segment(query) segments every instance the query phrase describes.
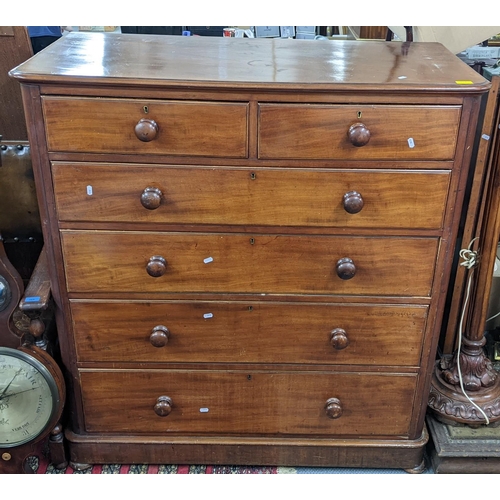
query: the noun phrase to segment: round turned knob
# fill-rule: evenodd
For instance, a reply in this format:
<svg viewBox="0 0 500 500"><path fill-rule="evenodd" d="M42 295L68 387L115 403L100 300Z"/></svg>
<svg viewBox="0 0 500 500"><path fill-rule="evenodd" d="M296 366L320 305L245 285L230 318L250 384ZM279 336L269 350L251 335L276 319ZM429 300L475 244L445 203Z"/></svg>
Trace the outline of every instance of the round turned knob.
<svg viewBox="0 0 500 500"><path fill-rule="evenodd" d="M347 131L348 138L352 145L359 147L365 146L369 142L370 138L370 132L368 128L362 123L355 123L350 126L348 132Z"/></svg>
<svg viewBox="0 0 500 500"><path fill-rule="evenodd" d="M342 414L343 411L341 403L339 399L335 398L331 398L326 401L325 408L326 413L328 417L334 419L339 418Z"/></svg>
<svg viewBox="0 0 500 500"><path fill-rule="evenodd" d="M36 339L41 338L45 330L45 325L43 321L39 318L35 318L30 320L29 331L31 335L33 335Z"/></svg>
<svg viewBox="0 0 500 500"><path fill-rule="evenodd" d="M162 325L157 325L152 329L150 337L150 342L153 346L158 348L163 347L168 343L169 338L170 334L169 329Z"/></svg>
<svg viewBox="0 0 500 500"><path fill-rule="evenodd" d="M350 191L345 193L343 199L344 207L345 211L351 214L355 214L359 213L362 209L364 205L364 201L360 193L354 191Z"/></svg>
<svg viewBox="0 0 500 500"><path fill-rule="evenodd" d="M135 133L138 139L144 142L149 142L155 139L157 135L159 129L157 124L154 120L148 119L143 119L139 120L139 121L135 127Z"/></svg>
<svg viewBox="0 0 500 500"><path fill-rule="evenodd" d="M342 258L337 262L336 267L337 276L343 280L347 280L351 279L355 276L356 272L356 267L352 259L348 258Z"/></svg>
<svg viewBox="0 0 500 500"><path fill-rule="evenodd" d="M150 276L155 277L159 277L164 275L166 271L167 263L165 259L161 256L152 256L149 261L146 267L147 272Z"/></svg>
<svg viewBox="0 0 500 500"><path fill-rule="evenodd" d="M167 416L171 413L172 409L172 401L170 397L166 396L161 396L157 398L157 401L154 407L154 410L157 415L163 417Z"/></svg>
<svg viewBox="0 0 500 500"><path fill-rule="evenodd" d="M348 339L346 331L340 328L337 328L331 331L331 343L333 347L337 350L341 350L346 348L349 344L349 339Z"/></svg>
<svg viewBox="0 0 500 500"><path fill-rule="evenodd" d="M146 187L142 193L140 200L143 207L149 210L154 210L158 208L161 203L162 193L160 189L153 187Z"/></svg>

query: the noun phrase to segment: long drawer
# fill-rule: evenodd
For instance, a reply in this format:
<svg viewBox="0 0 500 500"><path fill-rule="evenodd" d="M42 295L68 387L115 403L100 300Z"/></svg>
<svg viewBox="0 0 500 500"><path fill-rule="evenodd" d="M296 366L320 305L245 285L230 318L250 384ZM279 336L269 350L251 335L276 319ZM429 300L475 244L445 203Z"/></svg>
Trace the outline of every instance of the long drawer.
<svg viewBox="0 0 500 500"><path fill-rule="evenodd" d="M201 102L197 101L173 101L126 99L43 97L42 101L45 120L48 150L62 152L90 152L99 153L187 155L196 156L246 158L248 153L248 138L247 125L248 103ZM147 142L139 138L147 135Z"/></svg>
<svg viewBox="0 0 500 500"><path fill-rule="evenodd" d="M332 159L383 160L421 159L449 160L454 157L461 112L461 107L457 106L349 105L309 105L259 104L259 158L266 159L278 158L297 159Z"/></svg>
<svg viewBox="0 0 500 500"><path fill-rule="evenodd" d="M61 235L68 292L175 292L284 293L430 296L438 247L438 238L420 238L356 237L261 234L128 232L112 231L84 231L62 230Z"/></svg>
<svg viewBox="0 0 500 500"><path fill-rule="evenodd" d="M270 434L279 435L302 434L312 435L403 436L408 434L417 376L413 375L400 375L367 373L285 372L227 371L180 371L158 370L126 371L82 371L80 372L86 432L180 433L197 434Z"/></svg>
<svg viewBox="0 0 500 500"><path fill-rule="evenodd" d="M421 354L421 344L427 316L427 306L412 306L279 303L245 302L144 302L140 301L118 302L99 302L74 300L70 302L78 359L82 362L126 362L248 363L352 364L357 365L418 366Z"/></svg>
<svg viewBox="0 0 500 500"><path fill-rule="evenodd" d="M187 224L192 223L211 224L302 226L318 226L387 228L438 229L442 226L450 179L450 171L325 170L278 168L249 169L243 168L129 165L124 164L52 163L52 169L58 216L63 221L155 222L162 223Z"/></svg>

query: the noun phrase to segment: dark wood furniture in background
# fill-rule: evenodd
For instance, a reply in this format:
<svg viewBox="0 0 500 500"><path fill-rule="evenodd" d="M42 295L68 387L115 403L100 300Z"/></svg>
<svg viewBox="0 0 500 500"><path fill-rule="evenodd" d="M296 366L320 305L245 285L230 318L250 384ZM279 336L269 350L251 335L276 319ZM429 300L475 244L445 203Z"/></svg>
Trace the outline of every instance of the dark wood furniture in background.
<svg viewBox="0 0 500 500"><path fill-rule="evenodd" d="M0 346L16 348L21 344L21 332L15 327L13 316L36 264L43 244L32 167L21 93L18 83L8 76L8 72L12 67L25 61L33 55L30 41L26 27L0 26L0 214Z"/></svg>
<svg viewBox="0 0 500 500"><path fill-rule="evenodd" d="M500 124L500 120L498 112L499 92L500 79L494 78L490 89L483 104L483 112L481 118L481 125L478 129L476 139L477 143L474 160L474 168L471 174L470 187L467 197L463 216L462 227L459 233L460 241L460 247L467 248L472 244L471 249L476 250L480 247L479 237L484 221L484 212L486 207L485 198L491 178L494 158L493 154L494 150L492 146L495 142ZM449 292L449 308L447 322L445 326L442 347L443 355L451 355L457 347L457 333L464 303L468 274L467 268L462 265L463 261L457 259L453 276L452 285Z"/></svg>
<svg viewBox="0 0 500 500"><path fill-rule="evenodd" d="M384 42L272 40L71 33L10 73L21 82L54 295L63 360L68 376L71 421L66 433L72 465L81 468L92 463L205 463L387 467L421 470L427 436L424 419L481 96L490 84L438 44Z"/></svg>
<svg viewBox="0 0 500 500"><path fill-rule="evenodd" d="M22 111L22 99L19 87L12 79L8 78L8 71L13 67L29 59L33 54L29 37L26 27L22 26L0 26L0 100L2 107L0 114L0 135L2 135L4 140L27 141L27 133L26 126Z"/></svg>
<svg viewBox="0 0 500 500"><path fill-rule="evenodd" d="M500 153L499 128L500 124L499 97L500 78L494 78L486 106L477 157L476 166L464 227L462 247L468 247L477 252L476 263L471 269L460 268L452 291L452 304L445 342L445 355L436 365L429 401L429 406L436 419L447 424L466 424L472 426L500 423L500 378L485 350L486 339L485 332L495 260L500 236Z"/></svg>
<svg viewBox="0 0 500 500"><path fill-rule="evenodd" d="M57 367L57 345L46 252L43 248L42 233L31 160L31 150L27 135L21 92L18 83L8 76L8 72L12 67L25 61L33 55L30 41L26 27L16 26L12 27L0 27L0 253L0 347L21 350L34 358L52 373L57 373L58 387L60 397L57 410L44 432L21 446L0 448L0 473L31 472L25 459L28 455L36 454L42 449L41 443L47 441L51 461L55 467L61 468L67 465L60 421L64 404L65 392L64 381ZM17 403L26 405L26 401L18 399L8 402L8 398L1 407L0 421L8 422L12 408ZM0 375L0 392L5 389L5 379Z"/></svg>
<svg viewBox="0 0 500 500"><path fill-rule="evenodd" d="M13 316L14 312L17 308L24 291L24 285L23 280L18 272L7 257L1 235L0 233L0 346L16 348L21 344L21 336L17 330L13 327Z"/></svg>
<svg viewBox="0 0 500 500"><path fill-rule="evenodd" d="M30 146L27 140L27 133L20 88L18 84L8 76L8 71L13 67L27 60L33 55L30 41L26 27L18 26L0 27L0 196L0 233L5 249L6 256L26 284L30 278L43 245L41 228L31 162Z"/></svg>

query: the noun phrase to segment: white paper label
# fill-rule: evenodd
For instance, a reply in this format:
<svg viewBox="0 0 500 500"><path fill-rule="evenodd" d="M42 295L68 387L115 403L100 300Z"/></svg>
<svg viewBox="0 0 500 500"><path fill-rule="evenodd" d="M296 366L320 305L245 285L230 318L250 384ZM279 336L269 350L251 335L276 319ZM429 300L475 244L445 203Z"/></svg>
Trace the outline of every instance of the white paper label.
<svg viewBox="0 0 500 500"><path fill-rule="evenodd" d="M408 140L408 144L410 148L414 148L415 146L413 138L409 138Z"/></svg>
<svg viewBox="0 0 500 500"><path fill-rule="evenodd" d="M490 136L486 134L483 134L481 137L486 140L489 140L490 138Z"/></svg>
<svg viewBox="0 0 500 500"><path fill-rule="evenodd" d="M206 413L209 412L209 408L200 408L200 410L198 410L202 413Z"/></svg>
<svg viewBox="0 0 500 500"><path fill-rule="evenodd" d="M214 259L212 257L208 257L206 258L205 258L203 262L206 264L213 262Z"/></svg>
<svg viewBox="0 0 500 500"><path fill-rule="evenodd" d="M87 191L87 195L92 196L93 194L93 189L91 185L88 185L86 189Z"/></svg>
<svg viewBox="0 0 500 500"><path fill-rule="evenodd" d="M206 313L202 316L206 319L212 318L213 316L213 314L211 313Z"/></svg>

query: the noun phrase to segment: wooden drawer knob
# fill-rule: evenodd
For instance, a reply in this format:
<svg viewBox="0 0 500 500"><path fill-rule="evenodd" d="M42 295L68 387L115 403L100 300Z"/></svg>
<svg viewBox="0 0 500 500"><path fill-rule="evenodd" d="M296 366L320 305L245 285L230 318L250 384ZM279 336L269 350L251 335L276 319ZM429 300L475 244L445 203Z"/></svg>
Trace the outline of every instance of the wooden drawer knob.
<svg viewBox="0 0 500 500"><path fill-rule="evenodd" d="M369 143L370 137L370 132L368 128L362 123L355 123L350 126L347 134L349 140L353 146L360 147L364 146Z"/></svg>
<svg viewBox="0 0 500 500"><path fill-rule="evenodd" d="M150 276L155 277L159 277L164 275L167 267L167 263L165 259L161 256L152 256L149 261L146 267L147 272Z"/></svg>
<svg viewBox="0 0 500 500"><path fill-rule="evenodd" d="M343 280L347 280L351 279L355 276L356 272L356 267L352 259L348 258L342 258L337 262L336 267L337 276Z"/></svg>
<svg viewBox="0 0 500 500"><path fill-rule="evenodd" d="M329 418L335 419L339 418L342 414L343 411L341 403L339 399L335 398L331 398L326 401L325 408L326 413Z"/></svg>
<svg viewBox="0 0 500 500"><path fill-rule="evenodd" d="M160 189L152 187L146 187L142 193L140 200L143 207L149 210L155 210L160 206L162 197L162 193Z"/></svg>
<svg viewBox="0 0 500 500"><path fill-rule="evenodd" d="M349 339L348 339L346 331L340 328L337 328L331 331L331 343L333 347L337 350L341 350L346 348L349 344Z"/></svg>
<svg viewBox="0 0 500 500"><path fill-rule="evenodd" d="M362 210L364 205L364 201L360 193L355 191L351 191L344 194L343 201L345 211L351 214L357 214Z"/></svg>
<svg viewBox="0 0 500 500"><path fill-rule="evenodd" d="M150 342L153 346L158 348L163 347L168 343L169 338L170 334L169 329L162 325L157 325L152 329L150 337Z"/></svg>
<svg viewBox="0 0 500 500"><path fill-rule="evenodd" d="M157 401L154 407L154 410L157 415L163 417L167 416L171 413L172 409L172 401L170 397L166 396L161 396L157 398Z"/></svg>
<svg viewBox="0 0 500 500"><path fill-rule="evenodd" d="M135 128L135 133L138 139L144 142L149 142L155 139L157 135L159 129L157 124L154 120L148 119L140 119Z"/></svg>

